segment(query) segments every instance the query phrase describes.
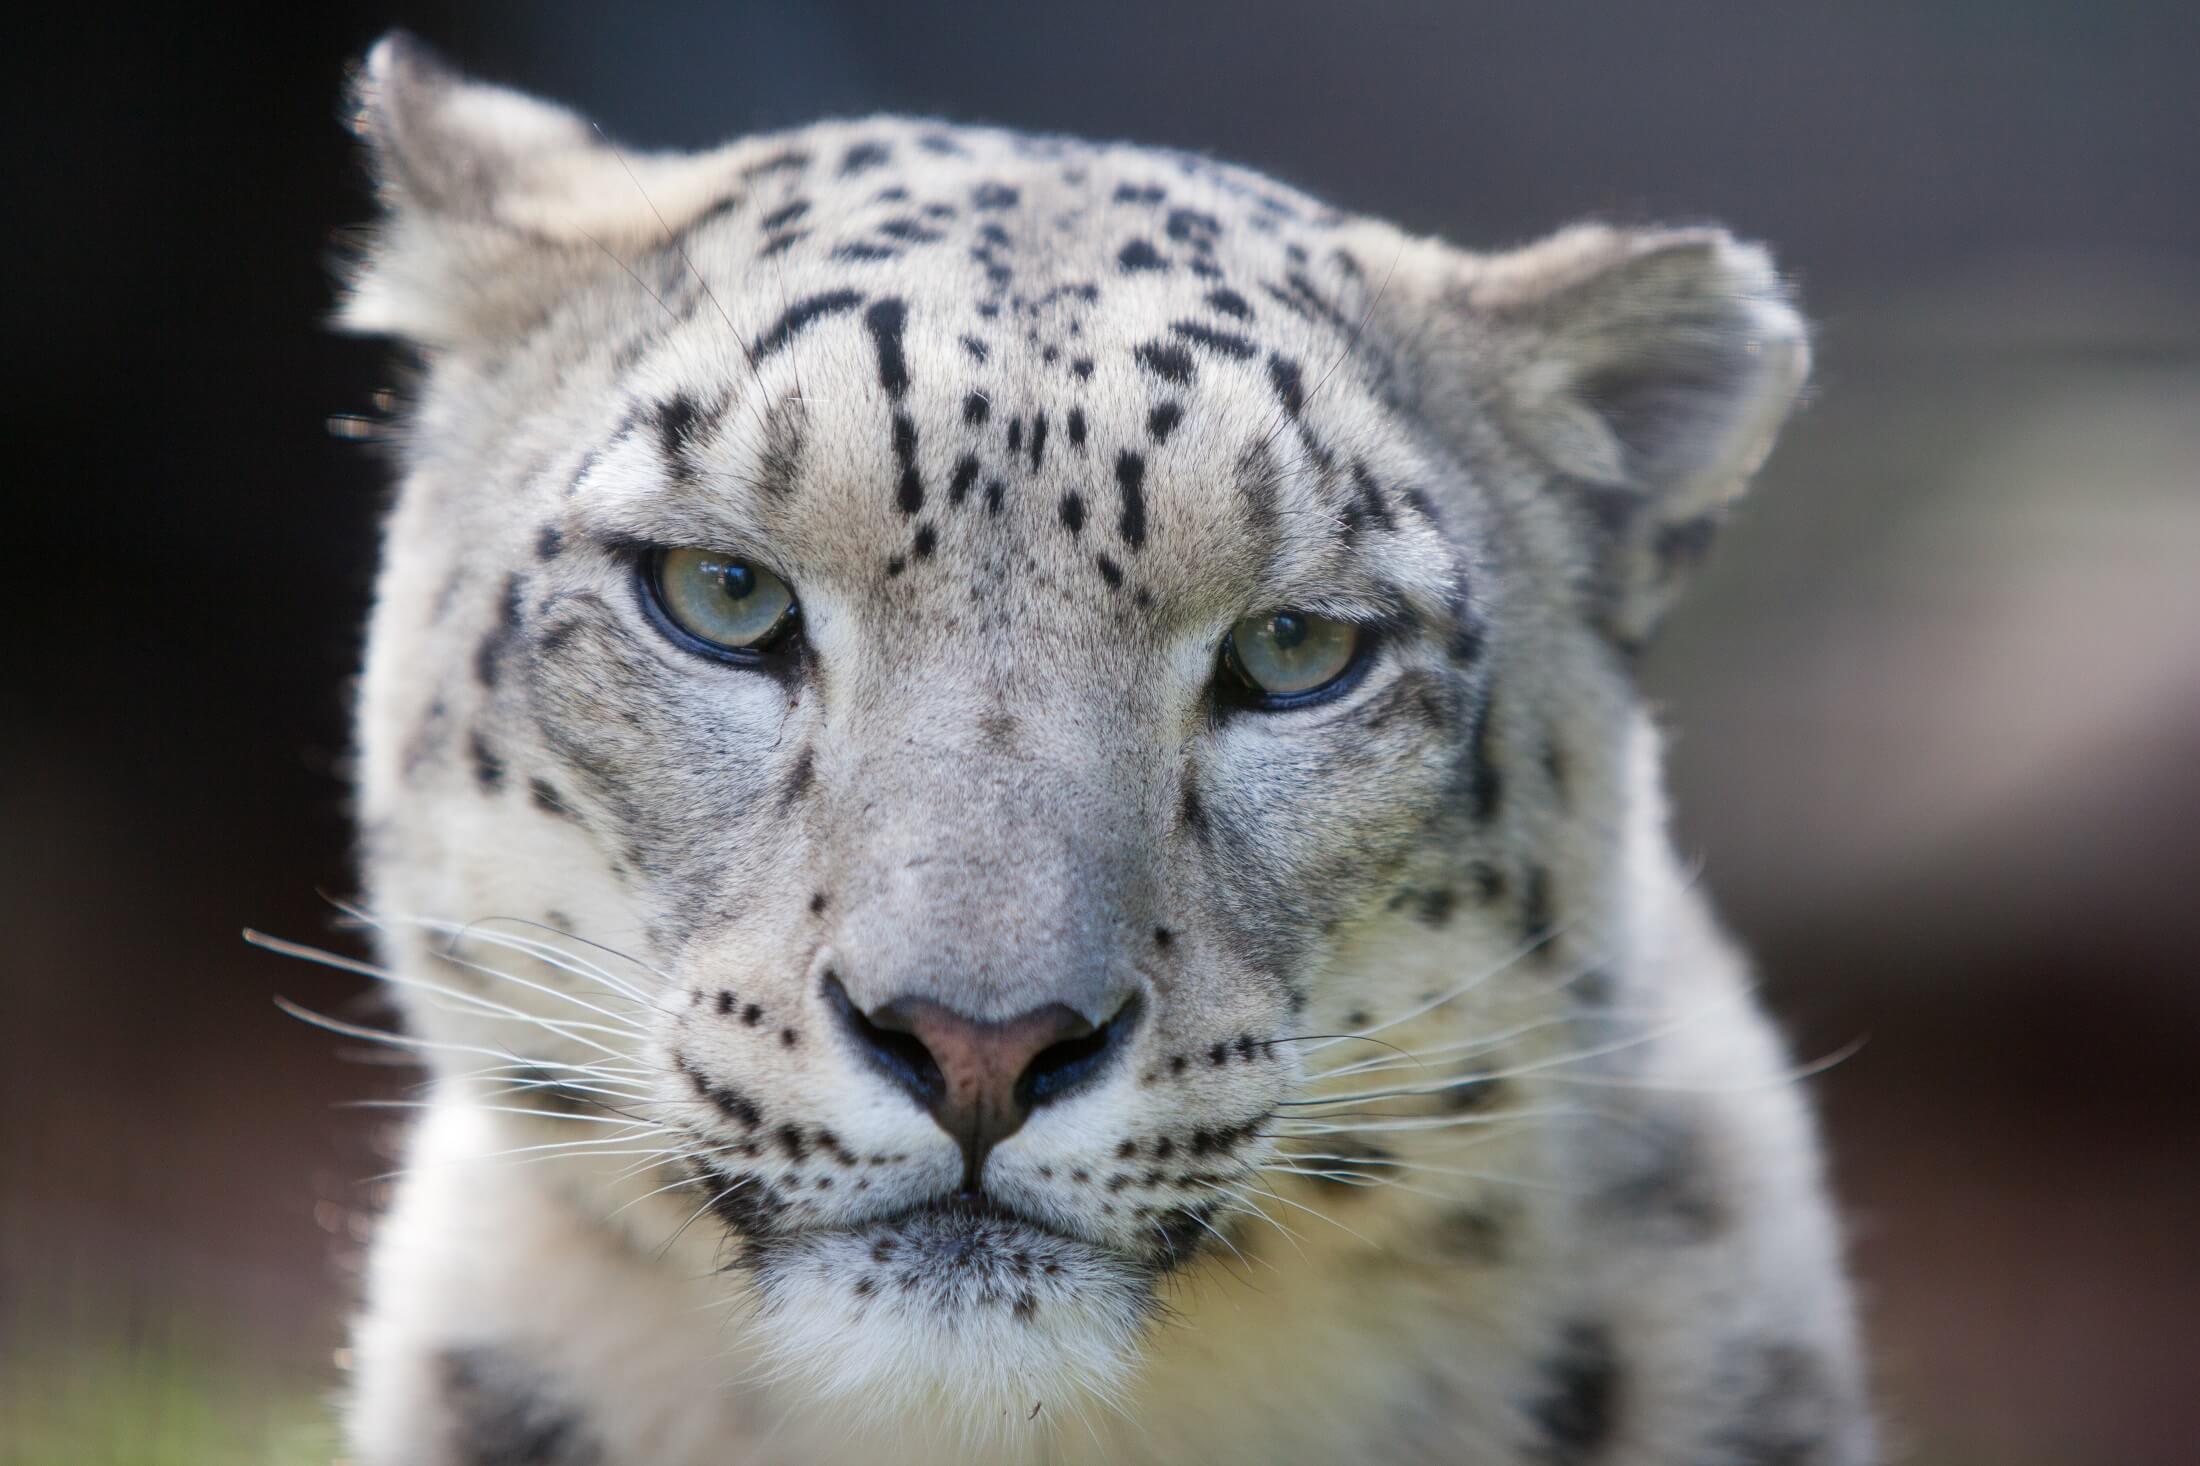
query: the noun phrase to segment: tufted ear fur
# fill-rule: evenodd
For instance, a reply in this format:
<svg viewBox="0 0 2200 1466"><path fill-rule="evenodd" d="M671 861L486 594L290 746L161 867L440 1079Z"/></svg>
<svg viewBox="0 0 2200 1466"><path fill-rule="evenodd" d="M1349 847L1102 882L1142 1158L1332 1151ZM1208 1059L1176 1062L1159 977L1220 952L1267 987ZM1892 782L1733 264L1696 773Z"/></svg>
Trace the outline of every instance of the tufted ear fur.
<svg viewBox="0 0 2200 1466"><path fill-rule="evenodd" d="M728 167L717 155L621 155L586 121L562 107L465 77L417 37L394 30L375 45L354 75L352 129L367 145L386 215L354 274L338 320L351 331L401 336L430 347L505 335L528 324L565 279L610 268L711 207L729 187Z"/></svg>
<svg viewBox="0 0 2200 1466"><path fill-rule="evenodd" d="M1715 229L1627 230L1577 226L1519 251L1493 256L1449 256L1430 320L1417 332L1434 395L1424 406L1439 423L1469 406L1548 475L1553 493L1565 495L1587 538L1588 599L1599 626L1630 651L1644 643L1769 449L1808 372L1807 332L1766 252Z"/></svg>

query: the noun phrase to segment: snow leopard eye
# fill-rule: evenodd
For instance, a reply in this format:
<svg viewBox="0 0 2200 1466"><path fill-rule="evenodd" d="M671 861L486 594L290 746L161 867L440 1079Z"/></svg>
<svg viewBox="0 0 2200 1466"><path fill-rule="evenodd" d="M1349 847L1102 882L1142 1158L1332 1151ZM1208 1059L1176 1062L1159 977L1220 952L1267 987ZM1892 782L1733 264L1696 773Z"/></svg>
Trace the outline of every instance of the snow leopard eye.
<svg viewBox="0 0 2200 1466"><path fill-rule="evenodd" d="M651 558L645 583L655 606L672 630L711 653L761 652L785 636L799 612L791 590L779 576L742 557L694 547L657 550Z"/></svg>
<svg viewBox="0 0 2200 1466"><path fill-rule="evenodd" d="M1272 709L1300 706L1344 691L1364 665L1363 644L1369 640L1359 626L1292 608L1237 621L1224 643L1223 656L1226 667L1253 697L1256 705Z"/></svg>

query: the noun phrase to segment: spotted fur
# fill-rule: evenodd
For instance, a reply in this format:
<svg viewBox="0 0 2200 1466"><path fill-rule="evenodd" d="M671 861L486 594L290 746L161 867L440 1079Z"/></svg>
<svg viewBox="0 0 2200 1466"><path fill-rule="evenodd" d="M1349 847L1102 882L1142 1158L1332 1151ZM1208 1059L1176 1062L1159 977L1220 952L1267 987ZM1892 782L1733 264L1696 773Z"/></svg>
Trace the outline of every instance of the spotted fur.
<svg viewBox="0 0 2200 1466"><path fill-rule="evenodd" d="M388 209L350 284L344 324L404 339L427 367L398 431L405 484L389 525L359 718L370 915L436 1088L374 1251L349 1426L361 1461L1234 1460L1629 1463L1872 1460L1847 1299L1810 1121L1734 955L1668 849L1653 734L1628 667L1768 447L1805 374L1804 331L1764 253L1714 230L1575 229L1506 255L1462 253L1194 155L889 118L830 123L694 155L624 155L564 110L463 78L396 36L365 62L356 107ZM846 1015L913 995L990 1023L1058 1004L1093 1021L1129 1013L1105 1065L974 1163L854 1038ZM670 635L640 583L652 546L743 553L795 587L800 635L759 665L714 662ZM1329 701L1271 712L1226 692L1217 651L1234 621L1283 606L1358 623L1376 650Z"/></svg>

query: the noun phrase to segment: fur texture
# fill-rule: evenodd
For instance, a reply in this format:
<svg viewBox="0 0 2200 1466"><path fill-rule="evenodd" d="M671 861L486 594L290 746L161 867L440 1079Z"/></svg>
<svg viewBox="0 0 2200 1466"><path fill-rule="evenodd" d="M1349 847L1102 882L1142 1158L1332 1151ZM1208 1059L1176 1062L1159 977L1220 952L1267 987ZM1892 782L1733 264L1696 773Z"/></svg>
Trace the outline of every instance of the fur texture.
<svg viewBox="0 0 2200 1466"><path fill-rule="evenodd" d="M1508 255L1464 254L1195 156L894 119L828 123L699 155L623 156L563 110L464 79L394 35L364 65L357 104L389 212L354 277L342 320L420 350L360 704L362 842L384 962L436 1087L374 1254L349 1426L364 1463L895 1459L1859 1463L1873 1458L1847 1298L1810 1122L1746 978L1668 849L1656 746L1627 665L1761 458L1806 373L1804 331L1764 253L1716 231L1576 229ZM1056 1003L1094 1023L1128 1014L1112 1063L993 1148L970 1195L959 1143L866 1060L834 993L862 1012L911 995L990 1022ZM669 636L643 582L654 546L743 554L793 587L801 623L785 655L729 666ZM1327 701L1273 712L1227 695L1217 652L1233 623L1283 607L1357 624L1371 651Z"/></svg>

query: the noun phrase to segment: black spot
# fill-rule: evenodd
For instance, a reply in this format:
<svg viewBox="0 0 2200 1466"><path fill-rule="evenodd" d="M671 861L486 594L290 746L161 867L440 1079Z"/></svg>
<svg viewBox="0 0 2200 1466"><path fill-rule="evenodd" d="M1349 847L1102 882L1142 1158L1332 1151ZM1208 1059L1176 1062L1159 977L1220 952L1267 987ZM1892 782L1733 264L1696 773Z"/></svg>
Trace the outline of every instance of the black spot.
<svg viewBox="0 0 2200 1466"><path fill-rule="evenodd" d="M1082 357L1073 359L1070 365L1072 373L1081 380L1090 378L1094 369L1094 364L1091 359Z"/></svg>
<svg viewBox="0 0 2200 1466"><path fill-rule="evenodd" d="M1113 195L1113 201L1119 203L1158 204L1165 198L1165 192L1160 185L1136 185L1125 183L1118 185Z"/></svg>
<svg viewBox="0 0 2200 1466"><path fill-rule="evenodd" d="M759 1024L763 1016L763 1010L760 1004L752 1002L745 1007L741 1015L741 1020L745 1026L755 1027Z"/></svg>
<svg viewBox="0 0 2200 1466"><path fill-rule="evenodd" d="M1002 512L1005 493L1005 485L1001 479L988 480L984 494L988 515L997 515Z"/></svg>
<svg viewBox="0 0 2200 1466"><path fill-rule="evenodd" d="M783 812L807 792L815 780L814 752L806 746L798 755L793 766L782 785L778 806Z"/></svg>
<svg viewBox="0 0 2200 1466"><path fill-rule="evenodd" d="M1144 547L1147 530L1145 504L1142 490L1144 463L1142 455L1126 450L1119 454L1116 466L1116 477L1121 503L1118 530L1123 539L1134 551Z"/></svg>
<svg viewBox="0 0 2200 1466"><path fill-rule="evenodd" d="M686 447L696 439L703 415L694 399L686 393L677 393L656 407L653 418L662 453L675 472L684 476L688 471L684 462Z"/></svg>
<svg viewBox="0 0 2200 1466"><path fill-rule="evenodd" d="M1653 541L1653 549L1661 575L1670 576L1698 565L1708 554L1717 535L1722 516L1715 513L1660 527Z"/></svg>
<svg viewBox="0 0 2200 1466"><path fill-rule="evenodd" d="M1171 930L1165 927L1155 927L1153 937L1156 946L1165 949L1172 945L1174 939Z"/></svg>
<svg viewBox="0 0 2200 1466"><path fill-rule="evenodd" d="M1125 272L1160 271L1168 269L1168 261L1145 239L1133 239L1122 247L1118 256L1119 265Z"/></svg>
<svg viewBox="0 0 2200 1466"><path fill-rule="evenodd" d="M448 1440L435 1453L440 1458L475 1466L595 1466L603 1460L601 1444L586 1430L577 1414L559 1400L562 1392L555 1383L490 1346L441 1350L434 1359L437 1388L449 1426Z"/></svg>
<svg viewBox="0 0 2200 1466"><path fill-rule="evenodd" d="M837 246L832 252L833 259L851 262L872 262L897 258L901 251L889 246L863 241L850 241Z"/></svg>
<svg viewBox="0 0 2200 1466"><path fill-rule="evenodd" d="M1357 494L1357 507L1385 531L1395 530L1395 522L1389 509L1364 462L1355 460L1351 471Z"/></svg>
<svg viewBox="0 0 2200 1466"><path fill-rule="evenodd" d="M1096 565L1103 579L1111 589L1120 589L1124 579L1123 572L1119 565L1106 554L1098 554L1096 558Z"/></svg>
<svg viewBox="0 0 2200 1466"><path fill-rule="evenodd" d="M1157 445L1165 443L1184 414L1181 405L1172 400L1157 405L1150 411L1147 423L1149 434Z"/></svg>
<svg viewBox="0 0 2200 1466"><path fill-rule="evenodd" d="M1180 802L1180 818L1183 825L1201 839L1206 837L1209 828L1206 812L1195 787L1187 781L1184 787Z"/></svg>
<svg viewBox="0 0 2200 1466"><path fill-rule="evenodd" d="M1450 919L1456 902L1456 894L1451 888L1436 888L1420 893L1415 912L1416 919L1425 925L1437 929L1444 927Z"/></svg>
<svg viewBox="0 0 2200 1466"><path fill-rule="evenodd" d="M740 194L730 194L719 199L698 215L679 232L684 235L689 235L708 228L737 211L745 200Z"/></svg>
<svg viewBox="0 0 2200 1466"><path fill-rule="evenodd" d="M979 426L985 422L989 414L990 406L989 400L983 393L973 392L966 396L963 405L963 420L966 425Z"/></svg>
<svg viewBox="0 0 2200 1466"><path fill-rule="evenodd" d="M1048 418L1044 412L1039 412L1034 416L1030 446L1030 464L1032 471L1037 472L1041 466L1044 449L1048 432Z"/></svg>
<svg viewBox="0 0 2200 1466"><path fill-rule="evenodd" d="M809 910L813 915L820 914L825 910L828 903L828 896L824 891L814 892L809 903Z"/></svg>
<svg viewBox="0 0 2200 1466"><path fill-rule="evenodd" d="M1550 939L1553 929L1551 878L1548 870L1541 866L1531 866L1526 872L1522 899L1521 926L1523 941L1534 949L1538 955L1547 958L1551 955Z"/></svg>
<svg viewBox="0 0 2200 1466"><path fill-rule="evenodd" d="M1194 345L1236 360L1247 360L1257 353L1253 342L1241 336L1215 330L1193 321L1178 321L1171 326L1172 333Z"/></svg>
<svg viewBox="0 0 2200 1466"><path fill-rule="evenodd" d="M898 241L913 243L936 242L943 235L915 219L903 218L887 221L876 226L879 233Z"/></svg>
<svg viewBox="0 0 2200 1466"><path fill-rule="evenodd" d="M1569 790L1568 763L1564 746L1553 736L1548 736L1544 742L1542 749L1542 764L1548 780L1561 803L1567 800Z"/></svg>
<svg viewBox="0 0 2200 1466"><path fill-rule="evenodd" d="M759 221L759 227L768 233L780 230L791 224L808 212L810 205L806 199L796 199L765 215Z"/></svg>
<svg viewBox="0 0 2200 1466"><path fill-rule="evenodd" d="M985 212L1013 208L1019 202L1020 192L1017 188L999 183L987 182L977 186L972 193L972 208Z"/></svg>
<svg viewBox="0 0 2200 1466"><path fill-rule="evenodd" d="M798 149L786 149L744 169L741 176L746 180L778 172L799 171L807 166L810 155Z"/></svg>
<svg viewBox="0 0 2200 1466"><path fill-rule="evenodd" d="M913 516L922 509L926 497L916 461L917 429L907 412L896 411L893 418L892 435L893 450L900 467L896 504L904 515Z"/></svg>
<svg viewBox="0 0 2200 1466"><path fill-rule="evenodd" d="M761 1123L761 1114L757 1106L737 1089L714 1081L692 1065L685 1055L676 1056L676 1064L698 1096L710 1104L725 1116L736 1121L745 1129L753 1129Z"/></svg>
<svg viewBox="0 0 2200 1466"><path fill-rule="evenodd" d="M535 546L535 553L538 560L547 561L557 558L562 552L564 545L564 538L561 529L555 525L544 525L538 533Z"/></svg>
<svg viewBox="0 0 2200 1466"><path fill-rule="evenodd" d="M493 749L477 729L469 735L469 751L475 779L484 793L492 793L501 788L505 773L505 762Z"/></svg>
<svg viewBox="0 0 2200 1466"><path fill-rule="evenodd" d="M1595 1324L1576 1321L1565 1326L1553 1350L1539 1366L1538 1393L1526 1408L1540 1438L1531 1447L1534 1459L1555 1466L1583 1466L1613 1434L1620 1373L1607 1329Z"/></svg>
<svg viewBox="0 0 2200 1466"><path fill-rule="evenodd" d="M1070 444L1075 448L1082 448L1085 444L1087 432L1086 418L1081 408L1071 408L1066 420L1066 428Z"/></svg>
<svg viewBox="0 0 2200 1466"><path fill-rule="evenodd" d="M1503 1089L1503 1080L1470 1072L1446 1084L1437 1095L1439 1107L1447 1113L1467 1113L1488 1108Z"/></svg>
<svg viewBox="0 0 2200 1466"><path fill-rule="evenodd" d="M807 235L808 231L798 229L787 231L768 237L757 253L760 259L768 259L785 252L791 245Z"/></svg>
<svg viewBox="0 0 2200 1466"><path fill-rule="evenodd" d="M865 324L876 345L879 379L890 399L898 400L906 393L909 381L903 350L903 334L906 317L906 306L899 298L886 298L876 302L865 312Z"/></svg>
<svg viewBox="0 0 2200 1466"><path fill-rule="evenodd" d="M1495 713L1487 693L1476 707L1467 744L1469 809L1476 822L1487 823L1496 815L1502 795L1502 779L1495 762L1491 731Z"/></svg>
<svg viewBox="0 0 2200 1466"><path fill-rule="evenodd" d="M544 779L537 777L530 780L529 787L530 800L535 808L549 814L570 818L572 813L555 787Z"/></svg>
<svg viewBox="0 0 2200 1466"><path fill-rule="evenodd" d="M964 499L979 473L979 463L975 455L966 454L958 460L951 477L948 488L948 500L951 505L959 505Z"/></svg>
<svg viewBox="0 0 2200 1466"><path fill-rule="evenodd" d="M508 577L503 588L498 620L477 646L475 657L475 676L486 687L495 687L501 675L503 662L519 631L524 603L525 579L515 574Z"/></svg>
<svg viewBox="0 0 2200 1466"><path fill-rule="evenodd" d="M936 528L927 522L918 527L913 538L912 551L917 559L928 559L936 549L937 537Z"/></svg>
<svg viewBox="0 0 2200 1466"><path fill-rule="evenodd" d="M984 364L989 358L989 349L985 342L972 336L965 335L959 339L966 352L979 364Z"/></svg>
<svg viewBox="0 0 2200 1466"><path fill-rule="evenodd" d="M1219 287L1209 292L1206 298L1209 305L1218 311L1239 320L1251 320L1252 309L1242 295L1226 287Z"/></svg>
<svg viewBox="0 0 2200 1466"><path fill-rule="evenodd" d="M851 310L860 305L865 297L855 290L838 290L810 296L789 307L779 320L756 341L752 355L760 362L786 347L793 338L821 318Z"/></svg>
<svg viewBox="0 0 2200 1466"><path fill-rule="evenodd" d="M843 156L839 169L841 176L853 176L886 163L890 156L890 150L886 145L875 142L862 142L851 146Z"/></svg>
<svg viewBox="0 0 2200 1466"><path fill-rule="evenodd" d="M1193 244L1195 248L1210 248L1214 237L1221 231L1221 222L1213 215L1187 208L1175 208L1168 214L1165 227L1168 237L1173 241Z"/></svg>
<svg viewBox="0 0 2200 1466"><path fill-rule="evenodd" d="M1190 353L1181 347L1161 342L1149 342L1135 348L1134 357L1143 366L1170 383L1180 386L1188 385L1193 378L1194 366Z"/></svg>
<svg viewBox="0 0 2200 1466"><path fill-rule="evenodd" d="M1294 418L1298 416L1304 404L1304 390L1301 369L1296 361L1273 352L1268 359L1267 366L1271 384L1287 414Z"/></svg>
<svg viewBox="0 0 2200 1466"><path fill-rule="evenodd" d="M1069 492L1061 498L1058 510L1061 522L1073 536L1080 533L1085 522L1086 510L1083 499L1076 492Z"/></svg>
<svg viewBox="0 0 2200 1466"><path fill-rule="evenodd" d="M1484 621L1471 604L1463 587L1455 602L1453 631L1447 643L1447 652L1453 661L1462 665L1471 665L1480 660L1486 648L1487 631Z"/></svg>

